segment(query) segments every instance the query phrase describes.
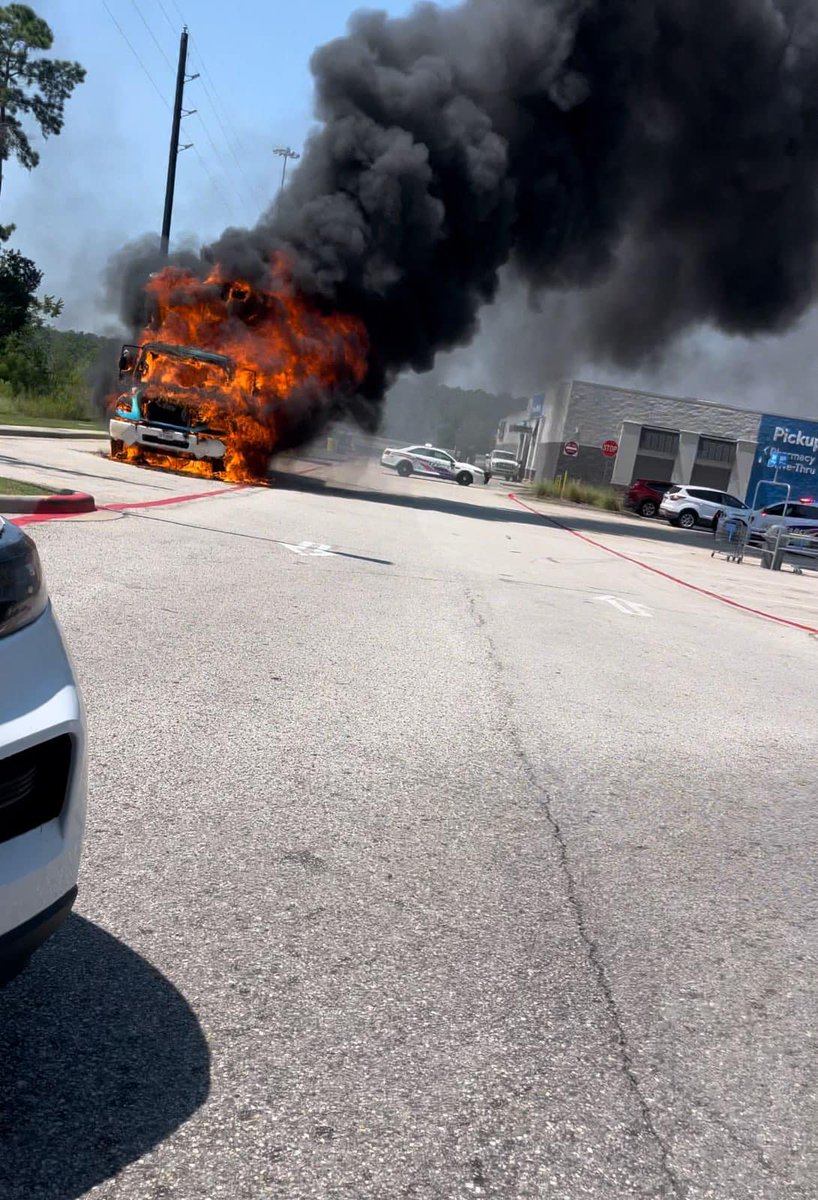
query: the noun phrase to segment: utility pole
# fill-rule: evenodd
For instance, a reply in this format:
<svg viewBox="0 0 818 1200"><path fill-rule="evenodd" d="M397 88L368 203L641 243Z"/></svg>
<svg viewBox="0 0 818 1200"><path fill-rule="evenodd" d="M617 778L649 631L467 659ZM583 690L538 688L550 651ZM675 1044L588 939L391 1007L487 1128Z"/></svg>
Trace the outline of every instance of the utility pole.
<svg viewBox="0 0 818 1200"><path fill-rule="evenodd" d="M188 149L192 143L179 147L181 117L192 114L183 109L184 87L187 81L197 78L199 74L187 77L186 71L188 44L188 30L186 25L181 32L175 98L173 113L163 218L161 238L162 253L167 257L173 208L177 162L180 149Z"/></svg>
<svg viewBox="0 0 818 1200"><path fill-rule="evenodd" d="M282 178L280 188L280 193L283 189L285 184L287 164L289 160L298 160L301 156L288 146L278 146L273 148L273 154L283 158L283 163Z"/></svg>

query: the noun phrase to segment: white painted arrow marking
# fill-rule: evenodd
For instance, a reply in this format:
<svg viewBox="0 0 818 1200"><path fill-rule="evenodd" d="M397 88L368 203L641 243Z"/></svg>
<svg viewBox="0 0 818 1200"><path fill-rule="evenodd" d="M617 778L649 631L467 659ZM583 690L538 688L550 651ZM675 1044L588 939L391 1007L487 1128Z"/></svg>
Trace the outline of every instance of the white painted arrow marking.
<svg viewBox="0 0 818 1200"><path fill-rule="evenodd" d="M282 543L282 545L293 553L303 556L332 556L334 553L329 545L315 543L308 541L304 541L296 545L294 544Z"/></svg>
<svg viewBox="0 0 818 1200"><path fill-rule="evenodd" d="M619 611L626 615L646 617L651 617L652 615L649 609L644 605L636 602L630 601L611 595L601 595L594 598L598 601L609 603Z"/></svg>

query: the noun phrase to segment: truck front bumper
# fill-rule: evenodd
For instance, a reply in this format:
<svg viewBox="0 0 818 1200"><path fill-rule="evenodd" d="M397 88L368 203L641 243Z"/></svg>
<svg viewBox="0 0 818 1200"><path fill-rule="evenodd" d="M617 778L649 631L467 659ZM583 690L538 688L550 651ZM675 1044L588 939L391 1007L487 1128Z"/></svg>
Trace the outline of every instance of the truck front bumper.
<svg viewBox="0 0 818 1200"><path fill-rule="evenodd" d="M218 460L224 458L227 446L220 440L208 435L201 435L191 432L172 431L148 424L112 418L109 423L109 433L112 440L121 441L128 447L138 446L150 451L166 454L195 458L199 460L208 459Z"/></svg>

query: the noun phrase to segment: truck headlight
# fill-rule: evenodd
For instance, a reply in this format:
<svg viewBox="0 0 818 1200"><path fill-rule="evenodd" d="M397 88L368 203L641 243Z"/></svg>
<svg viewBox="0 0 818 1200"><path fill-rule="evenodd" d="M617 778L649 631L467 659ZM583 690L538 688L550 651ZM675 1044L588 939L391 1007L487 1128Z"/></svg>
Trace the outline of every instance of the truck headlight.
<svg viewBox="0 0 818 1200"><path fill-rule="evenodd" d="M37 549L32 539L19 529L0 518L0 637L8 635L33 622L47 607L48 595Z"/></svg>

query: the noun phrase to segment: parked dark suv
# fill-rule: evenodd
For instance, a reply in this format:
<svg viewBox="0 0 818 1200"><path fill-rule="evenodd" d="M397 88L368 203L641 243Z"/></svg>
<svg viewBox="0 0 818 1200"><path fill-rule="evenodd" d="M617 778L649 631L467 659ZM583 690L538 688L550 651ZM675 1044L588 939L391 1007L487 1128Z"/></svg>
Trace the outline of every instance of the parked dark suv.
<svg viewBox="0 0 818 1200"><path fill-rule="evenodd" d="M664 495L668 490L675 487L674 483L643 479L638 479L631 485L625 500L626 507L645 517L653 517L658 514L659 506Z"/></svg>

